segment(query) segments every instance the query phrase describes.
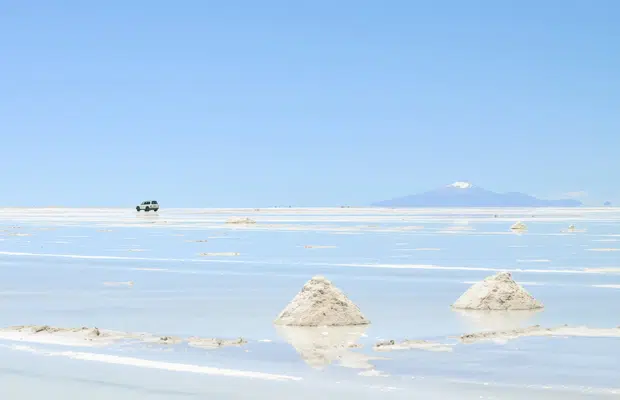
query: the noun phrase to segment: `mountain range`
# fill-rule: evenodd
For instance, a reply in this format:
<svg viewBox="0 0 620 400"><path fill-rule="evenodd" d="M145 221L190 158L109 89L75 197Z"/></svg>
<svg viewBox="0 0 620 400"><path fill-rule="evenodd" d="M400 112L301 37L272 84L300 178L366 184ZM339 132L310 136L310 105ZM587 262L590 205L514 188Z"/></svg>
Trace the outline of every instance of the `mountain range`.
<svg viewBox="0 0 620 400"><path fill-rule="evenodd" d="M371 205L382 207L577 207L583 205L580 201L572 199L567 199L551 200L541 199L525 194L516 192L498 193L478 187L468 182L455 182L455 183L422 193L378 202Z"/></svg>

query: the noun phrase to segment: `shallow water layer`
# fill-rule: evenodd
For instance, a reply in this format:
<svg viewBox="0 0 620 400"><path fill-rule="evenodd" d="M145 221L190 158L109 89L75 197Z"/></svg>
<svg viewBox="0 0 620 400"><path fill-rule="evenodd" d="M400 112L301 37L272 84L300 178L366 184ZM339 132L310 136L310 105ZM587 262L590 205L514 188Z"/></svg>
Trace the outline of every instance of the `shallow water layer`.
<svg viewBox="0 0 620 400"><path fill-rule="evenodd" d="M98 349L75 348L0 340L0 394L4 398L34 398L44 391L52 398L68 392L75 397L133 399L150 398L313 398L326 395L347 398L601 398L620 394L617 378L620 371L620 338L523 338L501 344L491 342L461 345L453 336L484 330L510 329L538 324L550 327L566 324L604 329L620 325L620 252L620 210L610 209L481 210L301 209L249 210L163 210L157 215L114 209L0 209L0 326L42 324L66 327L94 326L130 332L148 332L162 335L244 338L250 343L238 348L207 350L180 345L162 347L127 344ZM327 343L341 334L328 330L312 334L276 330L271 322L310 277L319 274L326 276L359 306L373 324L351 334L360 349L316 354L306 348L306 343ZM502 270L512 271L514 278L546 305L541 312L492 313L454 312L449 305L474 282ZM452 345L450 352L413 350L376 354L371 347L382 339L422 339ZM267 376L293 376L296 380L217 375L219 370L263 373ZM258 222L250 225L226 224L231 217L250 217ZM530 229L517 234L508 228L519 219ZM575 224L579 231L567 232L568 225Z"/></svg>

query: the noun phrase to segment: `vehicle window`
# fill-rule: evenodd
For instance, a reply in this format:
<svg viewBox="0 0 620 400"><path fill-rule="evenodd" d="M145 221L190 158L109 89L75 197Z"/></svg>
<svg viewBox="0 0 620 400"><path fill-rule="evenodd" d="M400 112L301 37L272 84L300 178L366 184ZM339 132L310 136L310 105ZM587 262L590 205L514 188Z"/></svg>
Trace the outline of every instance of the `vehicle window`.
<svg viewBox="0 0 620 400"><path fill-rule="evenodd" d="M150 205L150 201L147 201L143 203L146 205Z"/></svg>
<svg viewBox="0 0 620 400"><path fill-rule="evenodd" d="M159 203L156 202L158 201L152 201L152 205L153 203L154 205Z"/></svg>

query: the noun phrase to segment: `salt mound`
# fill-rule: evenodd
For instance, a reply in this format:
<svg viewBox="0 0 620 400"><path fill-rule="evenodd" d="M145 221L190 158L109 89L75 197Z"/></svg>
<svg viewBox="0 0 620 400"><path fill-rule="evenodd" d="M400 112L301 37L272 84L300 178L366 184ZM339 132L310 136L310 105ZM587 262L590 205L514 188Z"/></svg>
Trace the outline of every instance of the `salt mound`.
<svg viewBox="0 0 620 400"><path fill-rule="evenodd" d="M280 314L274 323L279 325L298 326L335 326L366 325L370 323L362 314L358 307L341 291L333 285L330 281L323 277L316 276L306 283L298 294Z"/></svg>
<svg viewBox="0 0 620 400"><path fill-rule="evenodd" d="M543 308L543 305L532 296L522 287L513 280L511 274L507 272L503 272L487 278L482 281L475 284L469 289L454 303L452 307L458 309L485 310L530 310Z"/></svg>
<svg viewBox="0 0 620 400"><path fill-rule="evenodd" d="M523 223L519 221L511 226L511 229L514 230L526 230L527 228L527 226Z"/></svg>
<svg viewBox="0 0 620 400"><path fill-rule="evenodd" d="M226 221L228 222L225 223L230 224L254 224L257 222L248 217L245 218L232 218Z"/></svg>

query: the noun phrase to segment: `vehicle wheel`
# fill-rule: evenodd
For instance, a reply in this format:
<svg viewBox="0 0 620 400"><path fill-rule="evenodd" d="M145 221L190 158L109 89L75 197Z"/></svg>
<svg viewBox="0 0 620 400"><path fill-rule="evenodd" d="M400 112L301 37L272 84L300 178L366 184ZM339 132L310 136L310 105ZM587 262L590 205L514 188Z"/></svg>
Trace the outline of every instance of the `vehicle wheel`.
<svg viewBox="0 0 620 400"><path fill-rule="evenodd" d="M158 209L157 208L152 211L157 212L158 212Z"/></svg>
<svg viewBox="0 0 620 400"><path fill-rule="evenodd" d="M139 212L140 212L140 207L138 207L140 206L136 207L136 211Z"/></svg>
<svg viewBox="0 0 620 400"><path fill-rule="evenodd" d="M148 208L147 206L145 209L145 212L149 212L150 210L149 206Z"/></svg>

